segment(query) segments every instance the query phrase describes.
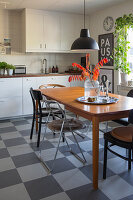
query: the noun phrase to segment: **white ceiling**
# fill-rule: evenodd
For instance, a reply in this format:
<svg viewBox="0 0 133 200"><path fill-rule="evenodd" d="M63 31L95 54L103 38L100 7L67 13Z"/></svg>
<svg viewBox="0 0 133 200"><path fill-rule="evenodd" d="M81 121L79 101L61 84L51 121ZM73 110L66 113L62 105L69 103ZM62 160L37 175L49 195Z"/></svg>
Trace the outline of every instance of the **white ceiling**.
<svg viewBox="0 0 133 200"><path fill-rule="evenodd" d="M8 2L11 4L7 4L7 9L16 9L29 8L38 9L42 9L50 11L50 10L53 11L67 12L74 13L78 13L82 14L83 12L83 0L0 0L0 2ZM86 13L89 14L100 9L103 9L110 6L118 4L128 0L86 0ZM4 4L0 4L0 8L4 8Z"/></svg>

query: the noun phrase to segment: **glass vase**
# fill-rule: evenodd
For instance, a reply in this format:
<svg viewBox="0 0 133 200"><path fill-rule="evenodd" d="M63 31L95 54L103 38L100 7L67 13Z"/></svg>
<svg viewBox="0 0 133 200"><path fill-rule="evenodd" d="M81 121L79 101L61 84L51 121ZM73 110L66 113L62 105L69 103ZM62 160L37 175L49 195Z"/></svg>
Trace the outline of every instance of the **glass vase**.
<svg viewBox="0 0 133 200"><path fill-rule="evenodd" d="M94 97L98 98L99 94L99 82L97 81L91 80L88 78L87 78L84 83L84 96L87 97Z"/></svg>

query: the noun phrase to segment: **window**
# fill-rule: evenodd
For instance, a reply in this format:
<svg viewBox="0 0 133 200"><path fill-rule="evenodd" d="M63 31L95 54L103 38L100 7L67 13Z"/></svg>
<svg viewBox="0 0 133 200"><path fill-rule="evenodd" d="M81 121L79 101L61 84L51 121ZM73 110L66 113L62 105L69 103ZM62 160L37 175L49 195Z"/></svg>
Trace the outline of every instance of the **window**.
<svg viewBox="0 0 133 200"><path fill-rule="evenodd" d="M128 52L128 57L127 57L129 64L129 66L133 74L133 30L131 27L128 31L128 41L130 42L129 46L130 44L130 48Z"/></svg>

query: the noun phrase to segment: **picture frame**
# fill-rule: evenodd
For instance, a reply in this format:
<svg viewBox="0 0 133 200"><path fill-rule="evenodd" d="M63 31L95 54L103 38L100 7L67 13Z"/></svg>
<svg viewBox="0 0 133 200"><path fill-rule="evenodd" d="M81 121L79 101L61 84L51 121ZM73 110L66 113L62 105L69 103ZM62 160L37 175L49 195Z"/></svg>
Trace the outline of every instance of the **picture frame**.
<svg viewBox="0 0 133 200"><path fill-rule="evenodd" d="M112 69L105 68L101 68L100 71L99 78L99 82L101 85L102 83L105 88L106 86L106 82L108 79L109 83L109 91L110 93L114 93L114 70Z"/></svg>
<svg viewBox="0 0 133 200"><path fill-rule="evenodd" d="M98 58L99 62L103 59L106 58L108 59L108 63L103 65L106 66L113 66L114 62L114 61L111 57L113 52L114 46L114 37L113 33L109 33L107 34L103 34L98 36L98 40L99 48Z"/></svg>

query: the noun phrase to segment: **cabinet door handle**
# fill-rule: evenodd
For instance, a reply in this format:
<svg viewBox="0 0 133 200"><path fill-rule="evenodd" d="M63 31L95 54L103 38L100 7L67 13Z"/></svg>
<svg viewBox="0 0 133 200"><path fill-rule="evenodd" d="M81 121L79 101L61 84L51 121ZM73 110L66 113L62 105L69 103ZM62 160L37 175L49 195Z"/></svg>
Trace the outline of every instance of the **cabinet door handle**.
<svg viewBox="0 0 133 200"><path fill-rule="evenodd" d="M42 48L42 44L40 44L40 48Z"/></svg>
<svg viewBox="0 0 133 200"><path fill-rule="evenodd" d="M45 45L45 50L46 48L46 43Z"/></svg>

